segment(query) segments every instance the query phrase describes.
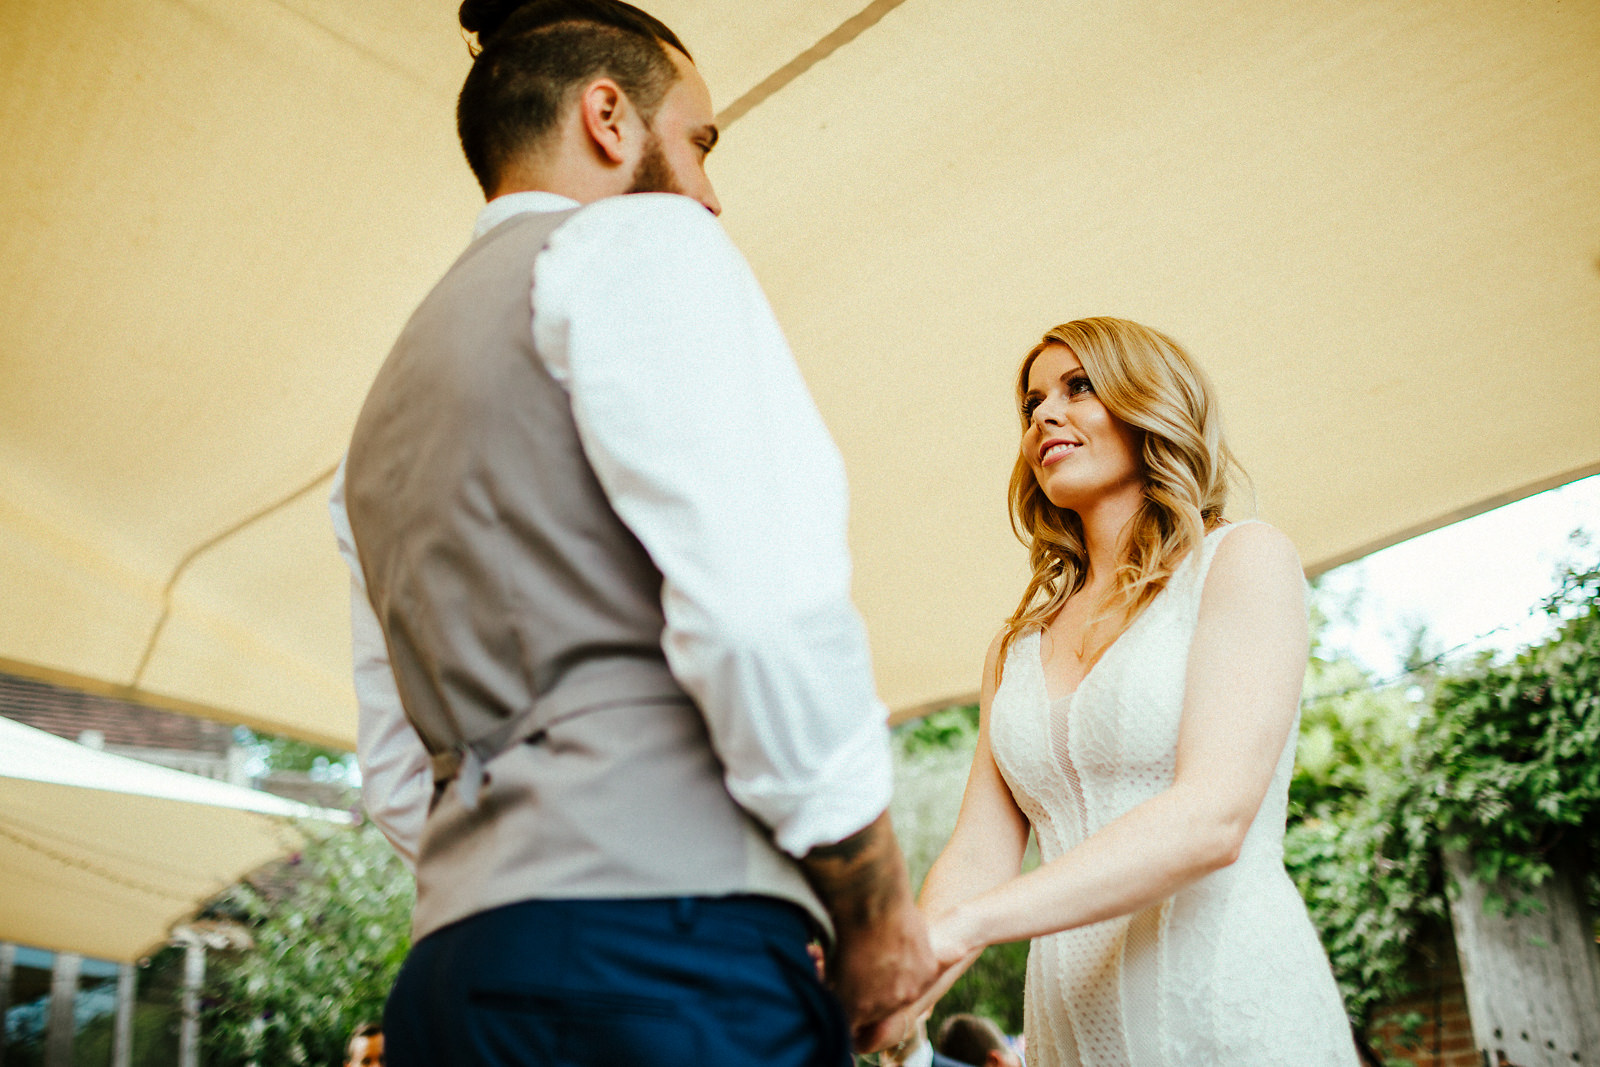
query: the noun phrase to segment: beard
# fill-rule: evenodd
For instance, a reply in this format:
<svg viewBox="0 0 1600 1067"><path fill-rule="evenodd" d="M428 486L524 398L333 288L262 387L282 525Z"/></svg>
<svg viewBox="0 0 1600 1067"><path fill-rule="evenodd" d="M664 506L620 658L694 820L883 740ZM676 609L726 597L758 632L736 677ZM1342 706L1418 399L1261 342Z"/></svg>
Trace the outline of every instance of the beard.
<svg viewBox="0 0 1600 1067"><path fill-rule="evenodd" d="M662 150L659 137L653 131L636 167L630 187L626 190L626 194L657 192L683 195Z"/></svg>

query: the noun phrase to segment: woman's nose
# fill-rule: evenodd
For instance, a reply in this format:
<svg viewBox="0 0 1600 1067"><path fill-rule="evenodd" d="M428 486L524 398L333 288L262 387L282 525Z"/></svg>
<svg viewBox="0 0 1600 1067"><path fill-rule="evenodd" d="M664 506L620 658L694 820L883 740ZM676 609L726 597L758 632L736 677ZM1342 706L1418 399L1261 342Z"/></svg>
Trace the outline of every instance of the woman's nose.
<svg viewBox="0 0 1600 1067"><path fill-rule="evenodd" d="M1039 425L1060 426L1063 422L1063 413L1062 406L1050 398L1036 405L1033 414L1034 421Z"/></svg>

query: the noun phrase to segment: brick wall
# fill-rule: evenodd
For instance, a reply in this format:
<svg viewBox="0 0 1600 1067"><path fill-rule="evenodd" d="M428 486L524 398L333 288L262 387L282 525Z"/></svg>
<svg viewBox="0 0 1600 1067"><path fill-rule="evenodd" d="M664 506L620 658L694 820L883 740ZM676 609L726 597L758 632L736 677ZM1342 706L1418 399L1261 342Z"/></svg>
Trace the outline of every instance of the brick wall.
<svg viewBox="0 0 1600 1067"><path fill-rule="evenodd" d="M76 742L85 730L100 731L107 749L150 749L204 753L225 758L232 744L232 728L223 724L0 673L0 715Z"/></svg>
<svg viewBox="0 0 1600 1067"><path fill-rule="evenodd" d="M1417 1067L1482 1067L1482 1059L1475 1050L1462 977L1453 940L1446 934L1435 955L1437 961L1415 976L1421 991L1379 1012L1368 1035L1375 1049L1381 1049L1390 1064ZM1422 1017L1422 1024L1408 1039L1403 1020L1414 1014Z"/></svg>

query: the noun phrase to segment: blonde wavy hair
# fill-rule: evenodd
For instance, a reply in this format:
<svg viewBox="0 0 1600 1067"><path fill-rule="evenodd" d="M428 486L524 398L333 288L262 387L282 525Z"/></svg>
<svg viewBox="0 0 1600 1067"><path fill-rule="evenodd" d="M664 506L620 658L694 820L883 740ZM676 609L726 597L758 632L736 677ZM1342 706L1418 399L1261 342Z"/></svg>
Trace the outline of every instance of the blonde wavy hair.
<svg viewBox="0 0 1600 1067"><path fill-rule="evenodd" d="M1092 607L1085 633L1092 633L1102 622L1111 624L1085 654L1090 667L1161 591L1181 563L1209 532L1222 524L1231 470L1242 472L1224 441L1214 390L1204 372L1178 343L1161 332L1125 319L1095 316L1052 327L1024 358L1017 376L1018 412L1022 413L1032 364L1048 346L1063 345L1079 360L1096 395L1111 414L1139 431L1144 490L1108 592ZM1017 608L1005 625L995 669L997 685L1008 648L1021 633L1046 626L1085 584L1089 562L1079 515L1051 504L1020 448L1007 489L1012 528L1029 551L1031 577ZM1023 432L1031 420L1022 414Z"/></svg>

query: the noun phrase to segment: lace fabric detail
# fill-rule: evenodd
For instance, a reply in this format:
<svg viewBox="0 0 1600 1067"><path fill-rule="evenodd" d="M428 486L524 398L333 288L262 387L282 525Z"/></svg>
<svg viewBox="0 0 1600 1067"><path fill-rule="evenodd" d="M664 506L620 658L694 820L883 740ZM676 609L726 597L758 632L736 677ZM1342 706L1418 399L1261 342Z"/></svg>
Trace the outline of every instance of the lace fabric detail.
<svg viewBox="0 0 1600 1067"><path fill-rule="evenodd" d="M1304 906L1282 865L1282 839L1293 756L1292 733L1238 861L1142 912L1035 939L1029 954L1025 1014L1030 1067L1160 1067L1227 1063L1231 1067L1355 1067L1357 1060L1339 993ZM1075 692L1052 702L1047 692L1036 633L1024 634L1012 644L990 715L991 743L997 765L1038 839L1042 863L1057 858L1124 813L1168 787L1173 777L1187 662L1206 572L1227 529L1212 532L1151 604L1104 654Z"/></svg>

